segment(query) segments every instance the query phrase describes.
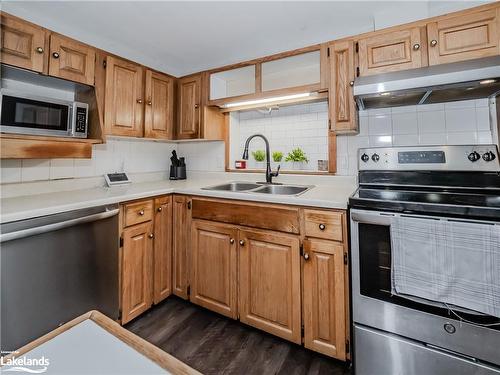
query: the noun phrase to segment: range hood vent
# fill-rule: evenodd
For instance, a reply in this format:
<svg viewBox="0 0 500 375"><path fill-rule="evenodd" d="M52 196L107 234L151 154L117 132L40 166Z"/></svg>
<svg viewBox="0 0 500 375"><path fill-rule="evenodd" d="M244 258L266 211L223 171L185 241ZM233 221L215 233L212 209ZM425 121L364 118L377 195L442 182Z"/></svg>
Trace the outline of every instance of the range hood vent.
<svg viewBox="0 0 500 375"><path fill-rule="evenodd" d="M461 100L485 98L498 95L500 91L500 56L485 58L396 72L357 78L354 85L354 96L360 109L382 108L411 105L438 103Z"/></svg>

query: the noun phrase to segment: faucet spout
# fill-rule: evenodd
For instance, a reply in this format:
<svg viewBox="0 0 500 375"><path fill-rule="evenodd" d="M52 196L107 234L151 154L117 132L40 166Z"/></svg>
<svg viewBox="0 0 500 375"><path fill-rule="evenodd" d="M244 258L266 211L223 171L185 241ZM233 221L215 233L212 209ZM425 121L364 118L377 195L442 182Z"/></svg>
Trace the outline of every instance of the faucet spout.
<svg viewBox="0 0 500 375"><path fill-rule="evenodd" d="M269 143L267 139L264 135L260 134L255 134L249 137L248 137L245 143L244 151L243 152L242 159L247 160L248 160L249 156L248 147L249 149L249 144L252 139L256 137L259 137L263 139L265 143L266 151L266 182L270 184L272 183L272 179L273 177L277 177L279 174L280 167L278 165L278 168L276 172L272 172L270 162L270 150Z"/></svg>

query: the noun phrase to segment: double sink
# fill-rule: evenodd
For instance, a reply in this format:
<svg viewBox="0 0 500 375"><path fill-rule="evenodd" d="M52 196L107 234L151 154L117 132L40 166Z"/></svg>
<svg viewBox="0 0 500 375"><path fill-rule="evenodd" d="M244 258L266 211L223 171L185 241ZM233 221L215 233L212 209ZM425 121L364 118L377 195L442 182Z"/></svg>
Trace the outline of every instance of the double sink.
<svg viewBox="0 0 500 375"><path fill-rule="evenodd" d="M253 193L262 194L298 196L315 186L306 186L279 184L252 183L250 182L230 182L224 184L202 188L202 190L223 191L247 193Z"/></svg>

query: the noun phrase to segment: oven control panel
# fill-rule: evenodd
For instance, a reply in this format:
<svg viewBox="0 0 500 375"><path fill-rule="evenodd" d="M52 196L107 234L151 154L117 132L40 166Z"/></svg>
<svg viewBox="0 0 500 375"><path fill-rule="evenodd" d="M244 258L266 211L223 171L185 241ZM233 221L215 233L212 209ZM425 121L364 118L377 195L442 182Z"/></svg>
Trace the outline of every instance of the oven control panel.
<svg viewBox="0 0 500 375"><path fill-rule="evenodd" d="M500 172L499 153L496 145L450 145L448 146L424 146L402 147L380 148L369 148L359 149L358 154L358 162L359 170L439 170L462 171L491 171Z"/></svg>

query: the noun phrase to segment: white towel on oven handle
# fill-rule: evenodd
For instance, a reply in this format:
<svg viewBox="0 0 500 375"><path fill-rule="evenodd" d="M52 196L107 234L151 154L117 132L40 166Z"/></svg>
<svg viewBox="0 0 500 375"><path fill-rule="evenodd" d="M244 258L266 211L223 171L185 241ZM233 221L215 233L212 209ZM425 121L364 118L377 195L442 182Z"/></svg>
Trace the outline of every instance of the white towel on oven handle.
<svg viewBox="0 0 500 375"><path fill-rule="evenodd" d="M392 293L403 297L407 295L457 306L500 318L500 226L486 223L454 221L443 219L421 218L398 216L392 219L391 228L392 264L391 268L392 284Z"/></svg>

